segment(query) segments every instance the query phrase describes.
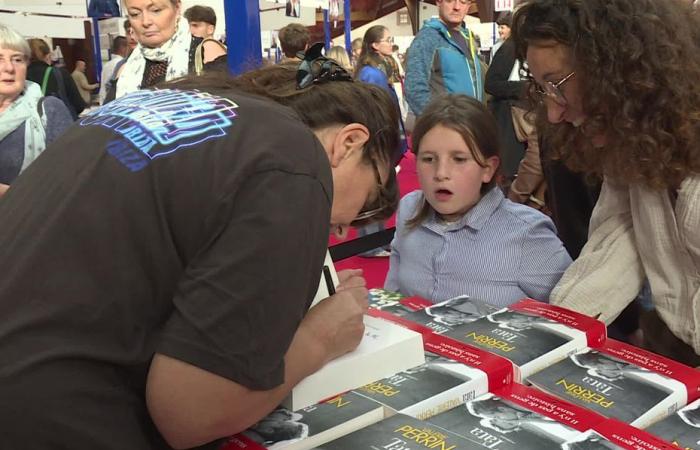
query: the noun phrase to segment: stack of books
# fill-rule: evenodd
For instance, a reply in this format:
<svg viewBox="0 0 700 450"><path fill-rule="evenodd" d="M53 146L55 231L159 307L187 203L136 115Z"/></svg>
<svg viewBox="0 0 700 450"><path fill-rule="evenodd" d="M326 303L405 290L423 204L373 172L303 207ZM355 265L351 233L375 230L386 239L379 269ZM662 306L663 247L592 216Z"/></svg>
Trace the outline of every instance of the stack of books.
<svg viewBox="0 0 700 450"><path fill-rule="evenodd" d="M223 449L345 450L488 449L496 450L563 449L608 449L643 450L700 449L700 399L700 372L644 350L607 338L604 323L562 308L527 299L499 309L464 295L439 303L380 290L372 290L367 321L370 336L388 327L389 334L404 335L393 345L390 338L381 344L368 343L354 361L338 362L345 365L333 368L331 363L296 387L286 403L247 431L231 438ZM420 355L416 357L415 337L420 345Z"/></svg>
<svg viewBox="0 0 700 450"><path fill-rule="evenodd" d="M648 428L647 431L665 440L682 449L689 450L700 450L700 400L697 400L676 412L676 413Z"/></svg>
<svg viewBox="0 0 700 450"><path fill-rule="evenodd" d="M698 371L658 355L609 338L600 346L594 349L588 348L576 353L561 361L550 366L527 379L534 386L570 402L578 404L607 417L615 418L640 428L644 428L664 418L686 404L689 397L696 394L700 385L700 375Z"/></svg>

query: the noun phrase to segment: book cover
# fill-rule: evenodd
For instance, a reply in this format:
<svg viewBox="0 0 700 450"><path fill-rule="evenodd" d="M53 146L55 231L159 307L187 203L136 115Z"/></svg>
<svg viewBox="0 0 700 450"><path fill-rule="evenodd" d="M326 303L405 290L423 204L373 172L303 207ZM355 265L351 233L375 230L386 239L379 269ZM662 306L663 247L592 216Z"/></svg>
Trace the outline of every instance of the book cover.
<svg viewBox="0 0 700 450"><path fill-rule="evenodd" d="M530 313L506 308L446 332L444 335L457 340L483 349L508 359L518 366L521 376L526 378L537 371L566 357L570 353L587 346L587 340L585 332L554 321L548 318Z"/></svg>
<svg viewBox="0 0 700 450"><path fill-rule="evenodd" d="M384 310L370 308L368 314L397 324L422 334L425 350L469 367L478 369L486 374L488 382L488 390L498 389L511 384L514 380L519 381L520 377L519 370L507 359L473 346L455 340L436 333L433 329L409 320L404 317L397 316ZM402 301L415 300L416 298L402 299Z"/></svg>
<svg viewBox="0 0 700 450"><path fill-rule="evenodd" d="M366 315L364 316L365 332L360 344L355 350L331 361L318 371L304 379L294 387L291 393L282 404L285 408L294 411L313 405L325 399L362 386L368 383L390 376L399 372L425 363L422 336L418 333L388 321Z"/></svg>
<svg viewBox="0 0 700 450"><path fill-rule="evenodd" d="M606 439L610 442L626 450L679 450L679 448L671 443L640 429L615 419L608 419L595 426L595 432Z"/></svg>
<svg viewBox="0 0 700 450"><path fill-rule="evenodd" d="M429 449L450 450L466 450L472 448L469 441L449 431L412 417L402 414L398 414L318 447L318 450L417 450Z"/></svg>
<svg viewBox="0 0 700 450"><path fill-rule="evenodd" d="M659 356L609 338L604 345L596 349L585 349L527 378L532 385L563 399L583 406L607 417L613 417L630 424L642 428L672 413L685 404L687 396L686 387L682 382L674 378L674 374L679 376L693 370ZM665 373L656 370L661 367L666 367Z"/></svg>
<svg viewBox="0 0 700 450"><path fill-rule="evenodd" d="M486 374L482 371L429 352L425 352L425 364L398 373L390 377L370 383L356 390L360 394L385 405L393 413L402 413L420 419L426 419L441 412L448 410L488 392L488 382Z"/></svg>
<svg viewBox="0 0 700 450"><path fill-rule="evenodd" d="M460 296L438 303L429 305L421 309L407 313L403 317L410 321L431 329L434 333L443 334L459 329L466 324L471 323L500 309L484 302L465 296Z"/></svg>
<svg viewBox="0 0 700 450"><path fill-rule="evenodd" d="M270 450L307 450L384 419L384 408L378 403L355 393L349 392L326 401L294 412L282 408L278 408L256 424L237 437L242 440L246 439Z"/></svg>
<svg viewBox="0 0 700 450"><path fill-rule="evenodd" d="M474 449L483 448L495 450L528 450L576 448L610 448L593 446L575 447L573 443L584 440L582 433L587 433L596 424L602 421L603 417L521 385L515 384L510 387L482 396L459 407L433 417L428 421L470 440Z"/></svg>
<svg viewBox="0 0 700 450"><path fill-rule="evenodd" d="M682 449L689 450L700 450L700 399L681 409L674 414L648 427L646 431L663 439Z"/></svg>

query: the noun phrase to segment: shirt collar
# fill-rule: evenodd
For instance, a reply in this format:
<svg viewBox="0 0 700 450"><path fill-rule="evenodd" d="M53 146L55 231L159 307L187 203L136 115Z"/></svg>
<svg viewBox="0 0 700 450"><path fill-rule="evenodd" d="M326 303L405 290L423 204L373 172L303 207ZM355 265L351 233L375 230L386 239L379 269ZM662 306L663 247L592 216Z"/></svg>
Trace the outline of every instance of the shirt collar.
<svg viewBox="0 0 700 450"><path fill-rule="evenodd" d="M437 216L434 210L429 219L423 224L428 228L437 232L455 231L467 227L475 231L480 231L488 220L498 208L505 198L499 187L495 186L486 193L475 206L470 209L462 218L455 222L446 226Z"/></svg>

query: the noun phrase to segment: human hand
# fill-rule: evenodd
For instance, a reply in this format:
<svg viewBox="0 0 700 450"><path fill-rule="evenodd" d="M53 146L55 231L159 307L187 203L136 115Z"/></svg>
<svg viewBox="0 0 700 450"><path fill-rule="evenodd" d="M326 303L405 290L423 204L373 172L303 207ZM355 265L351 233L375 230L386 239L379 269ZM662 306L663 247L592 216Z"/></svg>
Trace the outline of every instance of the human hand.
<svg viewBox="0 0 700 450"><path fill-rule="evenodd" d="M364 278L362 269L347 269L338 272L337 275L338 275L339 283L335 290L342 290L347 288L360 287L366 287L366 282Z"/></svg>
<svg viewBox="0 0 700 450"><path fill-rule="evenodd" d="M9 185L0 183L0 197L8 190L10 186Z"/></svg>
<svg viewBox="0 0 700 450"><path fill-rule="evenodd" d="M360 342L364 333L363 315L368 310L368 292L365 286L364 279L358 274L343 277L335 295L329 297L310 309L300 325L300 329L312 336L311 342L319 343L320 359L325 363L355 349Z"/></svg>

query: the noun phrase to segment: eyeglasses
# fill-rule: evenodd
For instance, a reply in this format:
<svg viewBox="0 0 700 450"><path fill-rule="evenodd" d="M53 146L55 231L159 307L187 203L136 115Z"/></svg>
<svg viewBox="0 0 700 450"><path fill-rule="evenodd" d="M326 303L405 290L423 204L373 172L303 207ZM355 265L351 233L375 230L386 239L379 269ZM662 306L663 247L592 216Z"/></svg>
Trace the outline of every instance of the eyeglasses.
<svg viewBox="0 0 700 450"><path fill-rule="evenodd" d="M379 215L385 211L387 207L393 204L393 195L384 187L378 167L374 159L370 159L376 182L378 191L377 198L369 205L365 206L352 222L352 225L356 226L373 218ZM393 172L391 169L389 177Z"/></svg>
<svg viewBox="0 0 700 450"><path fill-rule="evenodd" d="M390 36L390 37L380 39L379 42L385 42L393 44L394 42L394 38Z"/></svg>
<svg viewBox="0 0 700 450"><path fill-rule="evenodd" d="M571 78L575 75L575 71L572 72L556 83L549 81L544 82L542 86L536 84L535 93L543 97L549 98L557 104L562 107L567 105L567 99L561 91L561 87Z"/></svg>
<svg viewBox="0 0 700 450"><path fill-rule="evenodd" d="M321 54L324 44L320 42L308 48L306 52L300 52L296 55L302 60L299 66L296 77L298 90L307 88L314 84L318 84L330 81L353 81L352 75L335 61L327 58Z"/></svg>

